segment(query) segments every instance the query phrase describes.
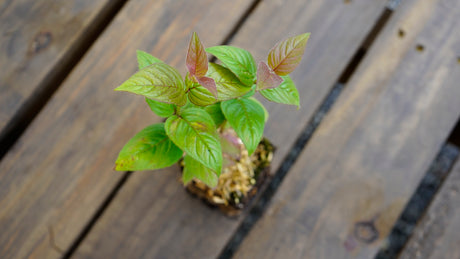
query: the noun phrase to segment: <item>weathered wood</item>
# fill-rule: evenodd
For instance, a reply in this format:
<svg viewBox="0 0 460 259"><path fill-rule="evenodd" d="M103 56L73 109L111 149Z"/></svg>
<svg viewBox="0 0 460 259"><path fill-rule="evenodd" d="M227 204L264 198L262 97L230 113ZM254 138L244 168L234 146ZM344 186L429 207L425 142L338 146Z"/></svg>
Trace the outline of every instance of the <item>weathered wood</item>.
<svg viewBox="0 0 460 259"><path fill-rule="evenodd" d="M431 0L427 1L404 1L381 33L335 105L316 132L277 192L263 217L256 224L236 254L237 258L372 258L389 232L405 204L453 127L460 112L459 65L457 59L460 36L459 2L454 0ZM424 46L423 52L416 49L419 44Z"/></svg>
<svg viewBox="0 0 460 259"><path fill-rule="evenodd" d="M50 0L40 1L21 0L17 1L4 1L0 6L0 68L0 128L0 142L5 138L7 133L20 121L16 117L21 108L23 113L27 113L24 105L32 105L44 92L48 91L51 78L58 77L62 70L71 60L75 59L79 49L87 41L91 41L94 33L100 25L117 7L120 1L99 0L65 1L54 1Z"/></svg>
<svg viewBox="0 0 460 259"><path fill-rule="evenodd" d="M150 112L142 97L116 92L112 90L137 69L135 49L140 49L154 53L160 58L180 68L185 68L184 59L189 38L193 29L198 31L203 41L210 45L220 44L252 2L246 0L228 1L201 0L197 1L164 1L134 0L128 2L105 32L97 41L13 148L0 163L0 242L0 258L56 258L61 256L58 250L67 250L123 174L112 170L116 156L126 141L138 131L149 124L161 120Z"/></svg>
<svg viewBox="0 0 460 259"><path fill-rule="evenodd" d="M363 39L383 9L385 2L358 1L348 4L338 4L333 0L297 1L273 1L261 2L234 38L232 45L243 47L255 54L257 60L262 59L276 42L285 37L308 31L312 33L303 62L293 76L298 85L302 98L302 110L277 104L271 104L267 106L271 113L268 126L265 132L278 148L273 168L276 169L315 109L333 85ZM218 255L241 221L227 218L218 211L210 209L186 193L176 180L180 175L177 167L160 172L146 173L134 173L93 229L76 254L76 258L212 258Z"/></svg>
<svg viewBox="0 0 460 259"><path fill-rule="evenodd" d="M424 216L415 229L410 240L400 255L400 259L427 259L431 258L436 259L443 259L460 258L460 226L460 197L459 193L460 187L460 161L457 162L442 186L433 202Z"/></svg>

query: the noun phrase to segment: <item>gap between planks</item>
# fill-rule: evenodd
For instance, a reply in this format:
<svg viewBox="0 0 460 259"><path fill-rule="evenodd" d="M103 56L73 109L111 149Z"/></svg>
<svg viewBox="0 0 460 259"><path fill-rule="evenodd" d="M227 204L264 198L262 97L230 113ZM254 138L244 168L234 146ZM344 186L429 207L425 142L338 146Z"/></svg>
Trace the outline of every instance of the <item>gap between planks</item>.
<svg viewBox="0 0 460 259"><path fill-rule="evenodd" d="M448 142L449 142L459 147L460 147L460 116L457 120L457 123L454 129L451 133L449 137Z"/></svg>
<svg viewBox="0 0 460 259"><path fill-rule="evenodd" d="M449 141L456 135L458 135L458 129L460 129L460 121L457 121L457 125L441 148L436 157L431 164L429 169L423 178L395 224L388 237L386 245L379 251L375 258L380 259L395 258L400 254L406 245L409 239L412 235L417 224L426 212L432 202L445 183L445 180L452 171L454 165L460 155L460 146Z"/></svg>
<svg viewBox="0 0 460 259"><path fill-rule="evenodd" d="M460 236L458 231L460 224L460 215L459 211L460 205L459 193L460 183L460 161L457 159L436 195L436 196L430 204L419 221L411 236L401 252L398 256L399 259L427 259L450 258L460 258L460 253L459 246ZM458 154L460 149L457 149Z"/></svg>
<svg viewBox="0 0 460 259"><path fill-rule="evenodd" d="M116 15L122 8L128 0L114 0L108 2L95 19L86 29L80 38L75 41L75 42L64 55L61 60L57 63L37 86L33 92L20 108L14 116L0 133L0 161L21 136L26 129L47 103L65 79L86 53L97 39L104 31Z"/></svg>
<svg viewBox="0 0 460 259"><path fill-rule="evenodd" d="M84 240L98 220L103 214L104 212L119 192L123 186L128 180L132 173L133 172L129 171L124 173L112 190L108 195L101 205L96 211L82 231L77 237L76 239L65 253L63 253L63 259L71 258L72 254L77 250L79 246Z"/></svg>
<svg viewBox="0 0 460 259"><path fill-rule="evenodd" d="M314 113L312 118L301 133L296 140L294 145L284 159L281 165L272 178L269 183L256 200L254 205L222 251L218 258L221 259L232 258L235 252L258 220L260 219L284 178L287 174L292 166L296 161L302 151L308 143L325 116L327 115L349 80L359 65L376 38L384 27L391 16L394 10L399 4L399 0L392 0L382 12L376 22L352 57L332 88L319 107Z"/></svg>

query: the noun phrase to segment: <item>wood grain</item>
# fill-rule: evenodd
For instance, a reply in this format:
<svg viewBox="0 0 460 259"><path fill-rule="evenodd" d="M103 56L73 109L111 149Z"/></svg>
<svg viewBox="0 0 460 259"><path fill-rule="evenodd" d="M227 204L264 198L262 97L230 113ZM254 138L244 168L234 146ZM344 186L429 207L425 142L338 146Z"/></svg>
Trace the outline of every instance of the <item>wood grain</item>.
<svg viewBox="0 0 460 259"><path fill-rule="evenodd" d="M460 161L457 162L442 186L433 202L415 229L411 238L399 257L401 259L418 259L422 258L427 259L431 258L442 259L460 258L460 235L459 231L460 227Z"/></svg>
<svg viewBox="0 0 460 259"><path fill-rule="evenodd" d="M274 104L266 106L271 113L268 126L265 132L278 147L274 162L274 171L278 168L282 159L293 144L297 136L323 98L328 92L383 9L385 2L355 1L350 4L337 4L335 0L321 1L279 1L274 0L261 2L234 38L232 45L243 47L255 54L257 60L264 58L275 43L285 37L308 31L312 33L303 62L293 76L298 85L302 98L302 109ZM177 181L180 174L177 167L160 172L146 173L134 173L76 253L76 258L212 258L217 256L238 226L242 219L230 219L221 215L219 211L210 209L186 193Z"/></svg>
<svg viewBox="0 0 460 259"><path fill-rule="evenodd" d="M50 0L40 1L20 0L18 1L4 1L0 6L0 64L1 68L0 73L0 140L6 136L7 128L20 121L15 121L19 110L26 105L34 102L34 98L38 98L49 86L47 80L57 75L63 66L75 57L75 50L86 41L92 40L88 38L113 7L117 5L119 1L98 0L64 1L54 1Z"/></svg>
<svg viewBox="0 0 460 259"><path fill-rule="evenodd" d="M456 59L460 47L459 14L459 2L451 0L431 0L427 1L404 1L378 37L346 88L305 149L281 185L264 215L243 242L235 258L372 258L390 231L395 221L452 128L460 114L459 64ZM424 50L420 52L416 48L417 44L424 45Z"/></svg>
<svg viewBox="0 0 460 259"><path fill-rule="evenodd" d="M109 27L93 46L21 138L0 163L0 229L0 258L57 258L61 256L59 250L66 251L121 177L122 173L113 171L114 161L123 144L143 127L161 120L150 112L142 97L126 94L116 93L112 90L137 69L135 50L139 49L154 53L160 58L184 70L184 59L189 38L193 30L198 31L203 41L210 45L216 45L222 41L251 3L245 0L233 1L213 1L209 0L189 1L164 0L160 1L134 0L128 3ZM54 245L51 239L54 235Z"/></svg>

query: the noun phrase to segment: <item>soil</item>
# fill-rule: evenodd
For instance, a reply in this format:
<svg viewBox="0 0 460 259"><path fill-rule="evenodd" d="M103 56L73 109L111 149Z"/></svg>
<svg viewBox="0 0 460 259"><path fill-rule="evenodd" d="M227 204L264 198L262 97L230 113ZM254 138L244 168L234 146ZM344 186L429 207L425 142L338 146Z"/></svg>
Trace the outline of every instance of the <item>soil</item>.
<svg viewBox="0 0 460 259"><path fill-rule="evenodd" d="M274 148L272 144L266 139L262 139L256 151L251 156L247 156L247 152L244 148L237 162L224 169L219 179L219 185L215 188L211 188L198 180L193 180L186 186L186 190L193 195L201 199L210 206L219 208L224 214L231 217L240 215L249 206L251 202L256 196L270 177L270 163L273 156Z"/></svg>

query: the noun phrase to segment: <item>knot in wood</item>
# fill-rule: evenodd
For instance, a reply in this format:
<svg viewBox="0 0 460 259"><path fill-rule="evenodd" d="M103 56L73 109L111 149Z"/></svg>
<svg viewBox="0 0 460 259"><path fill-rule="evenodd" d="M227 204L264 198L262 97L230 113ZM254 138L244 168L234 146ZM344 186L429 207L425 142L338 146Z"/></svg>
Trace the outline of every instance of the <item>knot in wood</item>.
<svg viewBox="0 0 460 259"><path fill-rule="evenodd" d="M379 232L375 226L373 221L361 221L363 222L359 222L355 223L354 230L354 235L356 239L362 242L369 244L377 240L379 236Z"/></svg>
<svg viewBox="0 0 460 259"><path fill-rule="evenodd" d="M35 37L31 45L30 53L37 53L46 48L51 43L52 39L52 34L49 32L39 32Z"/></svg>

